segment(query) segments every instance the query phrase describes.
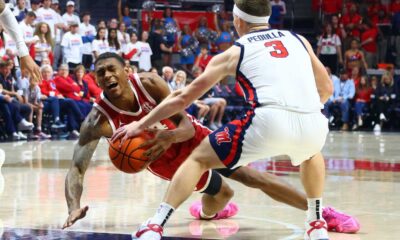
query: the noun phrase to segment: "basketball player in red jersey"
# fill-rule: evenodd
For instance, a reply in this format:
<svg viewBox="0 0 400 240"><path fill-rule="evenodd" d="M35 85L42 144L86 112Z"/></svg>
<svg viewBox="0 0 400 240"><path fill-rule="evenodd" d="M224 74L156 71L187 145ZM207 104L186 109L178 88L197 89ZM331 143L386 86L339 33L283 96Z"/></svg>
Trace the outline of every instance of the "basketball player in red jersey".
<svg viewBox="0 0 400 240"><path fill-rule="evenodd" d="M72 164L66 179L65 193L68 206L69 216L62 228L70 227L76 221L86 216L88 206L81 208L80 201L83 189L83 178L92 156L101 137L111 137L119 126L132 121L136 121L146 115L169 94L169 89L164 80L152 73L143 73L129 77L124 70L124 60L116 54L110 53L104 53L95 62L97 80L103 92L100 98L82 125L79 142L75 147ZM214 219L232 217L237 211L236 204L228 203L234 193L221 177L220 174L240 182L250 187L258 188L276 200L303 210L307 210L307 203L305 195L299 192L278 177L267 173L260 173L248 167L241 167L234 170L221 170L219 174L215 171L206 172L195 188L203 193L202 204L193 204L190 210L191 214L198 219ZM153 130L156 134L155 140L151 141L152 146L146 153L150 159L155 160L149 165L148 170L163 179L170 180L178 168L190 154L211 132L190 116L180 113L160 123L170 128L172 124L178 128L171 130ZM333 219L330 229L340 232L358 232L358 223L351 217L337 212L327 207L324 211L325 217Z"/></svg>

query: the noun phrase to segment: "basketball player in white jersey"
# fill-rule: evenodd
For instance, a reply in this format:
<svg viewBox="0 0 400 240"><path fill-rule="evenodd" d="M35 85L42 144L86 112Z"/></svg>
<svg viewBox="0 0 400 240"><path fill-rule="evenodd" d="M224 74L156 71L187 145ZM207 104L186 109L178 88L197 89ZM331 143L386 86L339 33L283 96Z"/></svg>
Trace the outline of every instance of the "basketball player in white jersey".
<svg viewBox="0 0 400 240"><path fill-rule="evenodd" d="M39 68L33 60L29 54L29 51L25 43L22 32L16 19L10 9L6 4L4 0L0 0L0 22L6 31L16 43L18 52L18 56L20 61L21 72L28 71L30 75L34 80L41 81L41 76Z"/></svg>
<svg viewBox="0 0 400 240"><path fill-rule="evenodd" d="M270 0L235 0L234 14L234 25L240 37L236 44L223 53L213 58L202 75L185 88L172 94L144 118L119 129L114 135L113 140L123 137L123 140L137 135L152 124L182 110L227 75L235 75L245 93L246 102L253 107L239 120L233 121L215 131L196 148L175 174L163 202L154 216L144 223L132 237L136 239L161 239L164 225L172 213L183 201L189 197L202 173L211 168L233 168L249 162L271 156L283 154L289 155L293 165L300 165L301 179L307 195L308 207L306 221L305 239L318 240L329 240L325 221L321 215L322 201L325 173L324 159L321 153L328 131L327 119L321 114L321 108L333 92L332 84L324 67L315 55L309 43L303 38L289 31L269 29L267 22L270 11Z"/></svg>

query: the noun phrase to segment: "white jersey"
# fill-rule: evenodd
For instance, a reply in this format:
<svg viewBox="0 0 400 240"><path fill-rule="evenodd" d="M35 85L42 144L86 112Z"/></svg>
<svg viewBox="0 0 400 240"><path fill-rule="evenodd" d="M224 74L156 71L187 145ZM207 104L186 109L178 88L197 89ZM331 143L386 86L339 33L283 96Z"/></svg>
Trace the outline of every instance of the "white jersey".
<svg viewBox="0 0 400 240"><path fill-rule="evenodd" d="M245 93L247 101L255 107L262 106L269 106L292 111L308 113L315 112L320 112L322 106L318 93L313 72L310 56L303 43L296 34L289 31L272 29L267 29L249 33L241 37L236 44L241 47L241 53L238 67L237 78Z"/></svg>

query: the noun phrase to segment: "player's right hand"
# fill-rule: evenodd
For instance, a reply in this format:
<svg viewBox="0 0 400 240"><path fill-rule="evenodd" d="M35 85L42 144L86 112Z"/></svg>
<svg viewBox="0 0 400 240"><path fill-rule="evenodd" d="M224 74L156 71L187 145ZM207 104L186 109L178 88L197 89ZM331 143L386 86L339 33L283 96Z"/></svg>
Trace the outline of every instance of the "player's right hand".
<svg viewBox="0 0 400 240"><path fill-rule="evenodd" d="M67 228L73 225L76 221L85 217L87 212L89 208L90 207L86 206L83 208L77 209L72 211L68 217L62 228L63 229Z"/></svg>

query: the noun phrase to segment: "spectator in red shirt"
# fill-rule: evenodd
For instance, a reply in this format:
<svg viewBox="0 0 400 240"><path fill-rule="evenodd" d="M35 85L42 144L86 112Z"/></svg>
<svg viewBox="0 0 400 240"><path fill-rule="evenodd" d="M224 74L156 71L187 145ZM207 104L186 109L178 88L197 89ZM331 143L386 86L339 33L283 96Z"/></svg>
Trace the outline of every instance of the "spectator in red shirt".
<svg viewBox="0 0 400 240"><path fill-rule="evenodd" d="M400 0L396 0L392 1L392 2L390 6L390 12L393 14L399 13L400 11Z"/></svg>
<svg viewBox="0 0 400 240"><path fill-rule="evenodd" d="M361 76L360 69L359 67L354 67L352 70L351 74L351 78L353 81L356 88L359 86L361 80Z"/></svg>
<svg viewBox="0 0 400 240"><path fill-rule="evenodd" d="M330 15L337 14L341 11L343 3L343 0L322 0L322 10L325 15Z"/></svg>
<svg viewBox="0 0 400 240"><path fill-rule="evenodd" d="M88 103L83 101L84 92L80 90L82 89L80 87L69 75L69 70L68 65L64 64L62 64L59 69L59 74L54 79L57 88L62 95L75 101L78 106L83 116L86 117L87 115L90 111L92 106Z"/></svg>
<svg viewBox="0 0 400 240"><path fill-rule="evenodd" d="M197 58L195 62L194 66L198 67L202 69L202 71L204 71L206 67L212 58L211 54L210 56L208 50L208 45L202 43L200 53Z"/></svg>
<svg viewBox="0 0 400 240"><path fill-rule="evenodd" d="M368 7L367 14L370 19L377 15L380 10L385 11L386 13L386 9L384 5L378 0L373 0L370 6Z"/></svg>
<svg viewBox="0 0 400 240"><path fill-rule="evenodd" d="M363 117L367 111L368 110L368 106L371 100L371 94L373 93L373 89L370 85L366 76L362 76L358 87L356 87L355 108L356 115L357 119L357 124L354 125L353 129L355 129L362 126L363 124Z"/></svg>
<svg viewBox="0 0 400 240"><path fill-rule="evenodd" d="M361 35L361 46L364 51L365 55L365 59L369 67L375 67L377 63L377 46L378 30L371 22L367 21L364 25L363 23L364 32Z"/></svg>
<svg viewBox="0 0 400 240"><path fill-rule="evenodd" d="M360 36L360 32L359 28L362 21L362 17L358 14L357 10L357 6L354 4L352 4L349 10L349 12L348 14L344 14L342 18L342 22L345 28L351 36L355 37L359 37Z"/></svg>
<svg viewBox="0 0 400 240"><path fill-rule="evenodd" d="M88 72L83 78L88 84L88 85L90 96L94 97L96 99L99 97L102 91L100 87L98 85L93 72Z"/></svg>
<svg viewBox="0 0 400 240"><path fill-rule="evenodd" d="M53 78L53 68L49 65L44 65L41 69L42 78L42 82L39 86L41 90L42 97L44 104L44 112L51 112L54 120L54 124L51 127L56 129L65 127L65 126L60 119L60 111L65 113L68 117L67 128L70 133L70 137L75 138L79 137L79 132L78 132L80 125L84 118L78 106L74 100L66 98L60 93L56 87L56 84Z"/></svg>

